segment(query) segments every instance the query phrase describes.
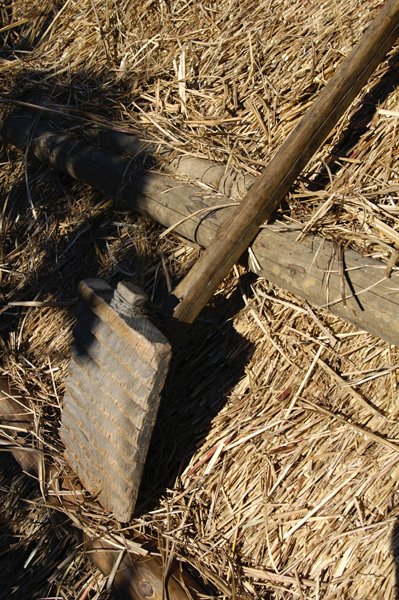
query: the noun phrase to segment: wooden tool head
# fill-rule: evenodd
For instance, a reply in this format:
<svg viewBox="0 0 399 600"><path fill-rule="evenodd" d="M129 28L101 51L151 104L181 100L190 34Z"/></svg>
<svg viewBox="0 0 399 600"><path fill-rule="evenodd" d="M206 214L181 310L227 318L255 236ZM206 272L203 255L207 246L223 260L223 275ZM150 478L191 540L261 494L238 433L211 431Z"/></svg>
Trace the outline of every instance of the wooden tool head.
<svg viewBox="0 0 399 600"><path fill-rule="evenodd" d="M64 399L60 436L66 447L65 454L67 460L87 489L98 497L103 506L112 512L119 521L126 522L131 518L135 505L143 468L158 408L162 388L167 374L172 352L168 341L146 316L144 307L146 298L139 288L130 283L119 283L115 291L100 279L82 281L79 288L83 300L77 311L78 322L74 331L75 341L73 345Z"/></svg>

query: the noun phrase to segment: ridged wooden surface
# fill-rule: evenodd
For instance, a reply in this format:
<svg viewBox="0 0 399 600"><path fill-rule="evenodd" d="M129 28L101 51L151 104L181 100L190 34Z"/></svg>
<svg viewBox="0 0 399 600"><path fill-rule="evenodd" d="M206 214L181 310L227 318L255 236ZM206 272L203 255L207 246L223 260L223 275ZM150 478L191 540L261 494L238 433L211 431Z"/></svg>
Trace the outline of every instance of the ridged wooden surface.
<svg viewBox="0 0 399 600"><path fill-rule="evenodd" d="M158 408L160 394L166 377L171 356L171 350L168 341L147 318L134 310L134 303L142 300L139 294L119 284L118 290L131 302L132 314L122 314L114 297L114 290L100 280L87 280L79 285L83 300L77 312L78 322L74 331L75 336L64 398L60 436L66 447L65 456L85 487L94 494L98 495L100 501L120 521L127 522L133 513L142 472Z"/></svg>

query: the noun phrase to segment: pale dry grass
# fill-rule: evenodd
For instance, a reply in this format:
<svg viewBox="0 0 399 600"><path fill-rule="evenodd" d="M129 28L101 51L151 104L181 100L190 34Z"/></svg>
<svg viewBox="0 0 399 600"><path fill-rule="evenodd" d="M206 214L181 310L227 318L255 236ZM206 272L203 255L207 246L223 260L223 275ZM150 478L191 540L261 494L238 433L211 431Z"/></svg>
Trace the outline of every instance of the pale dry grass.
<svg viewBox="0 0 399 600"><path fill-rule="evenodd" d="M64 510L86 533L111 533L123 549L125 536L158 544L160 550L190 563L212 583L219 598L392 598L396 597L398 437L398 350L322 310L313 311L299 299L264 280L239 283L236 272L229 277L193 330L191 338L175 360L145 472L138 514L124 531L89 497L78 515ZM144 134L174 150L208 158L255 177L279 147L374 16L382 2L336 0L327 3L282 0L233 2L74 0L63 1L14 0L0 4L0 78L3 98L35 102L44 101L89 121L100 119L113 127ZM38 438L58 465L62 465L57 429L71 341L77 282L85 276L100 276L113 284L127 275L143 285L155 302L166 296L165 277L158 251L162 248L174 284L196 258L173 234L159 241L160 228L61 175L29 161L11 148L2 148L0 177L3 199L1 229L2 325L2 374L9 375L37 415ZM312 231L393 265L399 248L398 209L397 51L395 47L297 182L277 218L300 232ZM61 567L71 548L63 545L37 591L66 598L105 597L105 582L90 568L80 547L72 562ZM5 520L20 519L19 534L28 554L41 542L27 525L33 514L23 508L19 477L6 472L2 484ZM28 497L36 520L52 526L52 517L40 495ZM37 554L57 544L51 536L37 550ZM21 305L17 302L52 302L54 306Z"/></svg>

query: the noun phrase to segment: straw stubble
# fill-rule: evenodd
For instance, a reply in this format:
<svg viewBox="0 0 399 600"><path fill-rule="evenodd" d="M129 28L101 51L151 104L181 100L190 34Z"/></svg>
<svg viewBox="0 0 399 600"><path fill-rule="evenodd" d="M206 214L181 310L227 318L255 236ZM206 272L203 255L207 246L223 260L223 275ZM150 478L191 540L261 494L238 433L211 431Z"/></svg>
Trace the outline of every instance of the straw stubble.
<svg viewBox="0 0 399 600"><path fill-rule="evenodd" d="M265 280L246 282L240 267L221 287L172 367L173 379L164 397L139 497L139 514L123 531L88 494L77 511L65 502L63 511L90 536L106 535L118 551L142 552L142 542L157 543L167 561L170 554L194 566L213 585L219 597L254 597L357 598L386 599L394 593L397 553L399 410L397 383L398 350L322 310L318 310ZM0 63L3 95L37 104L39 94L78 118L133 132L183 154L205 157L247 175L256 176L283 142L377 12L382 2L338 0L332 3L283 0L230 2L164 2L73 0L63 3L14 0L2 13L1 44L7 51ZM78 282L86 277L101 277L114 285L129 273L156 304L166 295L165 274L158 254L161 248L173 285L185 274L197 254L171 233L159 241L161 229L146 219L130 214L88 188L28 161L10 149L3 149L1 179L5 195L1 221L2 335L2 373L8 374L35 412L37 440L60 469L65 468L57 433L73 324ZM381 261L383 270L395 271L399 220L397 55L395 48L297 182L277 215L278 226L297 229L299 238L308 230L333 240L344 252L349 247ZM25 557L28 570L41 562L48 567L48 582L37 589L40 596L88 592L94 586L98 594L106 585L97 572L94 581L82 548L65 564L65 555L54 554L62 577L47 553L48 546L28 523L51 522L45 500L30 496L29 510L22 507L21 482L4 472L5 519L21 518L16 532L29 550Z"/></svg>

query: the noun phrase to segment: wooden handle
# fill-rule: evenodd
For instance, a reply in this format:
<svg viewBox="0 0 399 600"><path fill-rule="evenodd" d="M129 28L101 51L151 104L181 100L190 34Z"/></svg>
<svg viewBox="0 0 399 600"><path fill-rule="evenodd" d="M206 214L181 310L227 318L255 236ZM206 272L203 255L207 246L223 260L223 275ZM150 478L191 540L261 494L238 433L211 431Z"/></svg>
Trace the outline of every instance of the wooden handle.
<svg viewBox="0 0 399 600"><path fill-rule="evenodd" d="M329 82L262 174L252 186L244 199L228 221L220 228L211 244L189 273L171 293L161 309L168 334L173 342L195 319L259 231L260 227L276 208L303 169L360 91L399 36L399 0L389 0L381 10L360 41Z"/></svg>

